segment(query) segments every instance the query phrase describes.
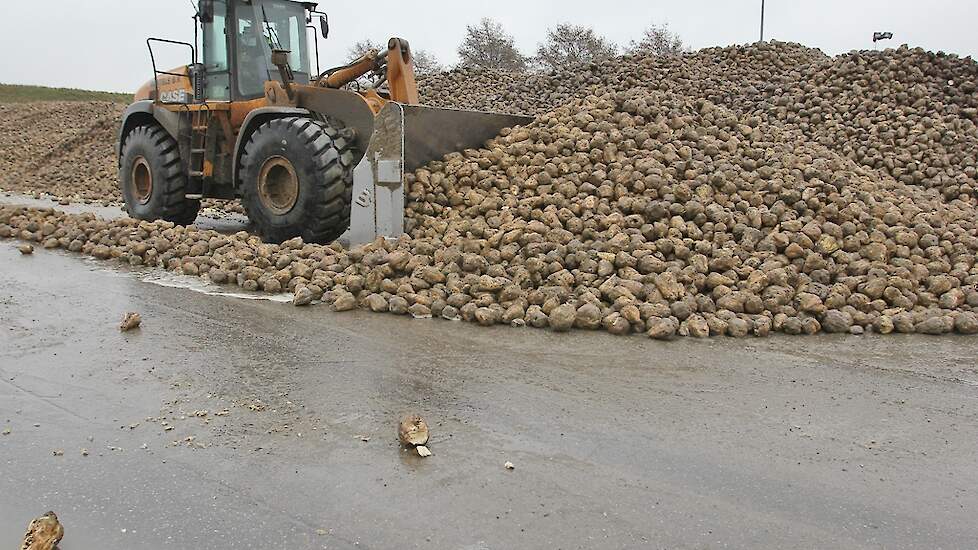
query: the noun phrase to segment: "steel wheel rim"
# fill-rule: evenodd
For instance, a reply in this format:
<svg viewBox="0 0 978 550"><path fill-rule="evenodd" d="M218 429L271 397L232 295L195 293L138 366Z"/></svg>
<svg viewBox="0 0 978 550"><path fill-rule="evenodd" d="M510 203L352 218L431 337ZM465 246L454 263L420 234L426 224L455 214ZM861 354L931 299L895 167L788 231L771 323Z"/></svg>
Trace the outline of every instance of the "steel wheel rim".
<svg viewBox="0 0 978 550"><path fill-rule="evenodd" d="M294 208L298 199L299 185L297 174L291 162L287 158L276 156L266 160L261 167L258 180L258 193L260 201L270 211L278 215L285 215Z"/></svg>
<svg viewBox="0 0 978 550"><path fill-rule="evenodd" d="M130 184L133 196L137 202L144 205L148 203L152 195L153 183L152 171L147 160L143 157L139 156L134 161L131 172Z"/></svg>

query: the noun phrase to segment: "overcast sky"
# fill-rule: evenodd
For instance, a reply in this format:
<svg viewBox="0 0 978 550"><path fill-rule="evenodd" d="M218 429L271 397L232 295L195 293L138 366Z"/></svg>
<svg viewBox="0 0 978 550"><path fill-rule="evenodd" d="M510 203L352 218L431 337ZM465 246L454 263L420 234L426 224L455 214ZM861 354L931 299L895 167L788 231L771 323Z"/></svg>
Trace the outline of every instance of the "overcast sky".
<svg viewBox="0 0 978 550"><path fill-rule="evenodd" d="M562 22L590 25L606 37L623 45L638 37L649 23L666 23L693 48L753 42L758 38L761 0L547 0L543 1L515 0L469 1L429 0L411 3L376 0L372 2L324 1L319 6L330 15L332 34L322 46L323 67L342 61L349 45L362 38L384 41L391 36L405 37L415 49L427 49L448 66L457 62L456 47L464 36L465 26L485 17L495 18L515 37L520 50L531 55L549 27ZM0 82L131 92L152 76L144 39L151 36L192 41L191 0L0 0ZM904 44L978 57L978 0L767 0L766 38L800 42L834 55L856 49L872 49L872 31L884 30L894 32L893 47ZM186 62L182 57L171 56L163 63L173 67Z"/></svg>

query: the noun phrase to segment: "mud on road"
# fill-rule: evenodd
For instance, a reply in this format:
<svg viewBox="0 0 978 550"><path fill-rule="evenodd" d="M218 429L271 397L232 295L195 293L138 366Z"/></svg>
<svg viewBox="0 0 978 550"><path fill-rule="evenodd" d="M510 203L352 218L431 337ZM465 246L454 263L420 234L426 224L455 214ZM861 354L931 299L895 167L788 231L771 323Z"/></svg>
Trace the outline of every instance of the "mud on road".
<svg viewBox="0 0 978 550"><path fill-rule="evenodd" d="M976 339L968 338L887 337L684 341L668 343L587 333L572 338L540 331L453 325L366 314L336 314L323 307L298 309L277 302L206 294L154 283L158 272L121 270L45 249L23 258L10 240L0 245L0 424L10 432L0 437L0 539L13 546L32 517L54 508L67 529L63 548L383 548L394 547L461 548L763 548L767 547L964 548L978 540L974 519L978 508ZM432 427L432 457L423 460L400 449L394 427L404 412L421 412ZM141 312L143 328L120 334L117 324L125 311Z"/></svg>

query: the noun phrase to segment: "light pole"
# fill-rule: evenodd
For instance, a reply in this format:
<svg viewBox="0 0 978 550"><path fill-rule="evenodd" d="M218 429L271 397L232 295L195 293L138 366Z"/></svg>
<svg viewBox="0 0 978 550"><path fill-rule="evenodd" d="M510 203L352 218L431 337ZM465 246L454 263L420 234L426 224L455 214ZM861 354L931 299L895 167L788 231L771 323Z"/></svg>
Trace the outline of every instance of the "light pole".
<svg viewBox="0 0 978 550"><path fill-rule="evenodd" d="M760 41L763 42L764 40L764 29L765 7L765 0L761 0L761 10L760 33Z"/></svg>

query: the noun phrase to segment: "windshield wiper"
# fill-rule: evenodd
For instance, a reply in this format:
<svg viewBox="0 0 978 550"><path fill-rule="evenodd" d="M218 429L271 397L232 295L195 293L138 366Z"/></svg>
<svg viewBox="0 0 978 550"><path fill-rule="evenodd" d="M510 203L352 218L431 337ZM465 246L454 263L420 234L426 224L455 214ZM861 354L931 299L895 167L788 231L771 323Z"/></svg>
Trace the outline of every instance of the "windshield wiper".
<svg viewBox="0 0 978 550"><path fill-rule="evenodd" d="M273 43L272 45L274 49L283 49L282 47L276 31L271 25L268 19L265 9L264 5L262 5L261 8L263 16L265 28L269 34L269 38Z"/></svg>

